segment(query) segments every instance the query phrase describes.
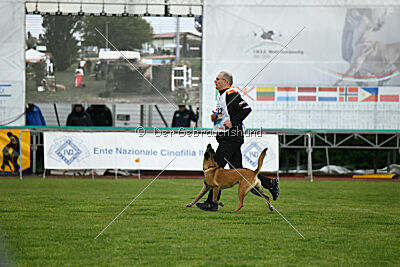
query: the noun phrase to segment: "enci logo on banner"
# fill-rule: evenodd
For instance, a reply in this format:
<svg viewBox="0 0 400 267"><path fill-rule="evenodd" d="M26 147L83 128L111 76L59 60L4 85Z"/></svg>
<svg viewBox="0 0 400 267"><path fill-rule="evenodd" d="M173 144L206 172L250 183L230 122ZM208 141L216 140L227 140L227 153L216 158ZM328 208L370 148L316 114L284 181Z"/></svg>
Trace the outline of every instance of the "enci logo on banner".
<svg viewBox="0 0 400 267"><path fill-rule="evenodd" d="M244 159L253 167L257 167L258 163L258 159L260 154L264 148L268 147L267 153L263 163L265 163L269 161L274 160L275 156L275 154L273 150L272 152L270 145L269 147L268 143L261 142L255 139L254 139L249 142L246 142L245 146L242 152L243 156Z"/></svg>
<svg viewBox="0 0 400 267"><path fill-rule="evenodd" d="M252 142L244 149L243 154L244 159L254 167L256 167L258 163L258 158L263 149L257 142ZM268 151L267 152L268 154Z"/></svg>
<svg viewBox="0 0 400 267"><path fill-rule="evenodd" d="M89 157L90 154L88 150L81 140L76 138L67 136L57 139L51 147L48 155L55 160L59 162L62 161L69 165L76 161L80 161L85 158Z"/></svg>

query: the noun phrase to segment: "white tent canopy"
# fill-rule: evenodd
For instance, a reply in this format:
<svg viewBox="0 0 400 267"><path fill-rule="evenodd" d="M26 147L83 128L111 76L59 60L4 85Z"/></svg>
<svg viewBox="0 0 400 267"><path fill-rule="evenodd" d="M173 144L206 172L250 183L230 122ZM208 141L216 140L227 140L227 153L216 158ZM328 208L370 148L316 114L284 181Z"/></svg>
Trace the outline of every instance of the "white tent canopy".
<svg viewBox="0 0 400 267"><path fill-rule="evenodd" d="M34 49L30 49L26 51L25 56L27 62L38 62L46 59L46 55L45 54Z"/></svg>

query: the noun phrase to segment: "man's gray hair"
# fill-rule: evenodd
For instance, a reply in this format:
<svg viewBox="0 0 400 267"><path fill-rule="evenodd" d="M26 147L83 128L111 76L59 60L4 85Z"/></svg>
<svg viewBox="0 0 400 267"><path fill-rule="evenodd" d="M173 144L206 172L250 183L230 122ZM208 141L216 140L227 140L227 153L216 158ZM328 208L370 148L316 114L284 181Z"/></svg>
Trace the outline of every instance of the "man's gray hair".
<svg viewBox="0 0 400 267"><path fill-rule="evenodd" d="M231 73L227 72L220 72L223 74L222 79L226 80L230 86L233 84L233 78Z"/></svg>

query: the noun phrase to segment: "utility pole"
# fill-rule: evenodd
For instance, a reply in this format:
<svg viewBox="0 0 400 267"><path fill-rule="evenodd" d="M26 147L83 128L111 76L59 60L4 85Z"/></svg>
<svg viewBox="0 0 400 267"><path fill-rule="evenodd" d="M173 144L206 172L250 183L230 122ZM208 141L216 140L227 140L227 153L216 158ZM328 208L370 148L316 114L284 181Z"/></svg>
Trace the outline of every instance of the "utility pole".
<svg viewBox="0 0 400 267"><path fill-rule="evenodd" d="M179 63L180 59L180 22L179 17L176 17L177 21L176 30L176 58L175 62L176 64Z"/></svg>

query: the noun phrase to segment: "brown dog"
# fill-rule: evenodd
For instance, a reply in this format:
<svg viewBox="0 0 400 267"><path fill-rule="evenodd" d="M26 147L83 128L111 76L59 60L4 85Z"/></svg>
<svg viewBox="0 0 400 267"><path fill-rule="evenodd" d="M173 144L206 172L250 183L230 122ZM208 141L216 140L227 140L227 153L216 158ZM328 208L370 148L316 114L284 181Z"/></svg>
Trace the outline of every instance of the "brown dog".
<svg viewBox="0 0 400 267"><path fill-rule="evenodd" d="M266 147L259 156L257 169L253 171L247 168L231 169L224 169L217 164L214 158L215 152L209 143L204 154L203 162L204 182L204 186L192 203L186 205L187 207L191 207L201 199L212 187L213 191L213 202L223 207L223 203L216 200L216 198L220 190L232 187L239 182L238 194L239 192L239 204L235 211L239 211L243 206L243 201L245 196L249 191L256 195L264 198L267 202L270 210L273 211L273 207L271 206L269 198L266 194L262 192L261 183L257 176L261 168L267 149Z"/></svg>

